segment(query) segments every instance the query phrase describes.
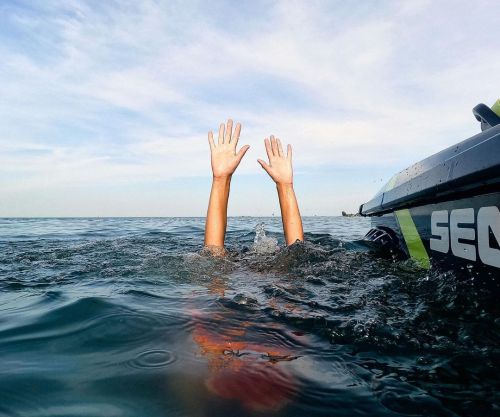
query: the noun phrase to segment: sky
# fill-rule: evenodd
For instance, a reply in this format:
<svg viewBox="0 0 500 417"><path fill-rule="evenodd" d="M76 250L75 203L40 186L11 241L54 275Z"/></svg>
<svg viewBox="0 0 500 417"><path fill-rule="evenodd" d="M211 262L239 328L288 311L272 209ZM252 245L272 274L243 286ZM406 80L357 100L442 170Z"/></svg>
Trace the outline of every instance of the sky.
<svg viewBox="0 0 500 417"><path fill-rule="evenodd" d="M302 215L339 215L341 211L354 212L377 192L392 175L418 160L481 131L470 110L480 102L491 105L500 97L500 62L498 50L500 3L496 0L454 1L199 1L1 0L0 9L0 216L202 216L206 214L211 178L207 133L229 117L243 124L240 144L252 146L233 177L228 215L266 216L280 213L274 185L255 160L265 157L263 138L272 134L293 145L295 186Z"/></svg>

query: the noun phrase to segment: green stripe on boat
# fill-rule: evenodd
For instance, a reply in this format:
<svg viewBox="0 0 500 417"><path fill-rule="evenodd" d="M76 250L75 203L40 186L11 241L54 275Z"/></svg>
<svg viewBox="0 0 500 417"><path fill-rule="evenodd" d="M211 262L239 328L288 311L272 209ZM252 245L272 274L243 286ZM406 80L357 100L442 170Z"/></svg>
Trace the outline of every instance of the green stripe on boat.
<svg viewBox="0 0 500 417"><path fill-rule="evenodd" d="M496 115L500 117L500 99L498 99L493 105L491 108L491 109Z"/></svg>
<svg viewBox="0 0 500 417"><path fill-rule="evenodd" d="M410 213L411 212L407 209L394 211L407 246L410 255L422 268L429 269L430 267L430 260Z"/></svg>

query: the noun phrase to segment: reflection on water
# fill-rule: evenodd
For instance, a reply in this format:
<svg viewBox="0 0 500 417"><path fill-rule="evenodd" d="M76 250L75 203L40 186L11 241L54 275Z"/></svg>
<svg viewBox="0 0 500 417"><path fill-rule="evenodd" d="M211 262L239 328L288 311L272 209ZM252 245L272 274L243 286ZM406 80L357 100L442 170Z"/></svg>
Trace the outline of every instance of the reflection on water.
<svg viewBox="0 0 500 417"><path fill-rule="evenodd" d="M499 309L494 295L467 278L468 270L459 278L450 273L418 270L411 263L375 258L357 240L370 227L366 219L305 218L308 242L284 249L279 219L263 219L241 218L229 220L227 257L213 258L202 253L204 219L0 219L0 416L408 416L492 416L498 414Z"/></svg>

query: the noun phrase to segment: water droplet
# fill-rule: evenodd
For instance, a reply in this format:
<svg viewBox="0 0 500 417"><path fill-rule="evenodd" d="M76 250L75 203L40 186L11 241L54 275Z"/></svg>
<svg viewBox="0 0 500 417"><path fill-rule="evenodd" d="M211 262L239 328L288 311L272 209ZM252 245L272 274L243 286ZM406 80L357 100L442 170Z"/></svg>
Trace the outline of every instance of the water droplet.
<svg viewBox="0 0 500 417"><path fill-rule="evenodd" d="M252 251L263 254L270 253L274 253L278 250L277 239L270 237L266 236L265 229L264 230L265 224L261 223L256 226L255 233L256 233L252 247Z"/></svg>

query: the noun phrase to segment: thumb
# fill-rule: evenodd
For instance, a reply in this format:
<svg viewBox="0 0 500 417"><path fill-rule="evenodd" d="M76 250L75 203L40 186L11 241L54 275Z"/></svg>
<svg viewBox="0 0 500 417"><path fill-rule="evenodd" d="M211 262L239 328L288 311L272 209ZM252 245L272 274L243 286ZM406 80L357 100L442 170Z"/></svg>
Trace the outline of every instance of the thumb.
<svg viewBox="0 0 500 417"><path fill-rule="evenodd" d="M242 147L236 155L237 157L238 163L240 162L243 157L250 147L249 145L246 145Z"/></svg>
<svg viewBox="0 0 500 417"><path fill-rule="evenodd" d="M264 161L260 159L257 159L258 162L267 173L271 176L270 170L270 166Z"/></svg>

